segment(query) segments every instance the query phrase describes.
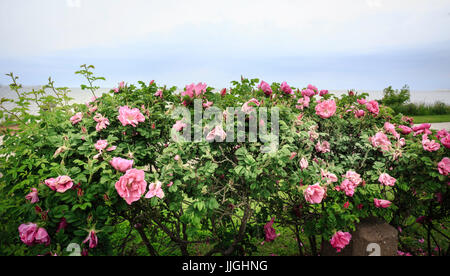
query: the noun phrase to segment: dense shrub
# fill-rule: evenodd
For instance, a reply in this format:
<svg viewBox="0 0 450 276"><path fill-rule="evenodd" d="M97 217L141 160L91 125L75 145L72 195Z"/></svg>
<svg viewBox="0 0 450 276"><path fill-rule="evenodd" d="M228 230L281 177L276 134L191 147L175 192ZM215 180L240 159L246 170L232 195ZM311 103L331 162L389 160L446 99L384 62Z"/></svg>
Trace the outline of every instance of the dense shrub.
<svg viewBox="0 0 450 276"><path fill-rule="evenodd" d="M412 121L375 101L368 102L364 99L367 95L352 92L339 98L311 85L301 90L288 85L241 78L240 82L232 81L232 88L217 93L205 84L188 85L181 94L172 88L139 82L139 87L120 83L119 87L97 98L95 82L102 79L93 76L93 66L84 66L78 73L87 77L88 85L81 86L94 95L93 99L85 105L68 105L68 90L55 88L50 80L49 86L55 95L47 95L45 91L22 92L15 76L11 88L19 94L15 109L4 109L0 115L18 126L18 130L6 132L0 151L0 214L1 220L0 255L70 254L67 250L78 246L83 254L96 255L119 254L127 242L133 243L133 252L140 252L142 243L149 255L174 254L189 255L193 246L203 246L203 255L251 255L260 241L271 242L278 237L276 227L286 227L293 230L297 238L300 254L318 254L321 242L330 242L339 251L348 243L348 234L360 219L372 216L382 218L404 232L422 225L427 230L430 249L435 234L447 236L440 231L441 223L448 221L448 175L450 168L448 153L450 135L441 130L437 138L427 124L410 129ZM244 135L244 141L224 142L217 141L229 137L224 124L208 126L213 120L206 115L199 120L195 110L196 98L205 113L214 108L236 107L248 114L245 121L233 121L232 128L237 130L237 136ZM188 131L204 133L207 139L193 142L184 141L177 133ZM249 130L256 121L259 129L272 129L251 143ZM255 120L256 112L269 107L268 120ZM38 115L29 114L28 109L31 102L41 107ZM273 138L278 115L279 141L275 145ZM176 107L187 107L183 118ZM235 117L232 113L220 114L228 119ZM192 129L185 118L191 118L194 123ZM449 245L446 241L439 247L444 249Z"/></svg>

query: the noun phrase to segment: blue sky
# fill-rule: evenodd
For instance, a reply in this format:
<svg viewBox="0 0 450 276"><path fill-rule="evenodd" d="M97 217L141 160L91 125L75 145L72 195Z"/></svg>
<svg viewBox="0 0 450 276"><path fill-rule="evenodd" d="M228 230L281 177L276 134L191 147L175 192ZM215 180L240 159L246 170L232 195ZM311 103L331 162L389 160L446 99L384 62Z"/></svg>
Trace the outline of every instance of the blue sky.
<svg viewBox="0 0 450 276"><path fill-rule="evenodd" d="M112 87L122 80L131 83L154 80L159 83L181 87L192 82L205 82L216 88L228 87L230 81L239 79L241 75L261 78L267 81L286 81L295 86L305 86L310 83L324 89L361 89L378 90L391 85L398 88L408 83L413 90L450 89L450 1L446 0L329 0L307 1L282 0L276 1L259 0L197 1L101 0L0 0L0 73L15 72L26 85L43 84L50 75L61 86L80 86L81 78L73 74L82 63L94 64L99 75L107 78L101 87ZM8 84L8 78L1 75L0 84Z"/></svg>

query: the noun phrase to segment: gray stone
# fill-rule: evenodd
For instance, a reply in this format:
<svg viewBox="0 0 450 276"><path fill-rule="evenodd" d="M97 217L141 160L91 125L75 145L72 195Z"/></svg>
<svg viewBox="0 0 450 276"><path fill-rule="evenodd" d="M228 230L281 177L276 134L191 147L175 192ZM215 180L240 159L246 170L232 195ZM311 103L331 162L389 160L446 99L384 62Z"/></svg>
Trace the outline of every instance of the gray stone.
<svg viewBox="0 0 450 276"><path fill-rule="evenodd" d="M398 233L395 228L383 221L376 218L371 218L360 221L360 223L356 225L356 231L352 232L352 239L349 245L348 245L339 253L337 253L327 240L322 246L321 255L324 256L396 256L398 248Z"/></svg>

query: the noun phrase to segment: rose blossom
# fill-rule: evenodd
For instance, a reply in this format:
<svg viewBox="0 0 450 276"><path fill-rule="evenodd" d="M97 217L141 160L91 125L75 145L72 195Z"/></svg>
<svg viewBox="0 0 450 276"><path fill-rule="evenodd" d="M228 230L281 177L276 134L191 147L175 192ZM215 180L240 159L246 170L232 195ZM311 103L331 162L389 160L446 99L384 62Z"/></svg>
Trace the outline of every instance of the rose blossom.
<svg viewBox="0 0 450 276"><path fill-rule="evenodd" d="M182 122L183 121L177 121L173 126L172 128L176 131L179 132L183 129L187 127L187 124Z"/></svg>
<svg viewBox="0 0 450 276"><path fill-rule="evenodd" d="M45 184L49 187L54 191L56 190L58 192L63 193L69 189L72 188L73 184L73 180L68 176L60 176L56 179L52 178L45 180Z"/></svg>
<svg viewBox="0 0 450 276"><path fill-rule="evenodd" d="M321 90L319 95L323 97L324 96L330 92L327 90Z"/></svg>
<svg viewBox="0 0 450 276"><path fill-rule="evenodd" d="M355 110L355 111L354 113L356 118L359 118L364 117L365 113L365 111L363 110Z"/></svg>
<svg viewBox="0 0 450 276"><path fill-rule="evenodd" d="M386 173L384 173L380 175L379 179L378 179L380 183L386 186L394 186L396 181L396 179L388 174Z"/></svg>
<svg viewBox="0 0 450 276"><path fill-rule="evenodd" d="M134 202L139 200L141 196L145 193L147 183L145 180L145 173L143 170L131 169L126 172L125 176L124 174L115 185L115 187L119 195L130 205Z"/></svg>
<svg viewBox="0 0 450 276"><path fill-rule="evenodd" d="M395 129L395 125L392 124L388 122L386 122L385 121L384 128L387 132L392 134L392 135L398 139L400 138L400 136Z"/></svg>
<svg viewBox="0 0 450 276"><path fill-rule="evenodd" d="M329 118L335 114L336 110L336 104L334 100L328 100L321 102L316 106L315 111L316 109L316 114L320 116L320 117L324 119Z"/></svg>
<svg viewBox="0 0 450 276"><path fill-rule="evenodd" d="M296 108L302 110L306 107L309 107L310 101L310 97L306 96L302 97L304 98L299 98L297 103Z"/></svg>
<svg viewBox="0 0 450 276"><path fill-rule="evenodd" d="M390 201L386 200L378 199L374 198L374 205L378 208L386 208L390 207L391 203Z"/></svg>
<svg viewBox="0 0 450 276"><path fill-rule="evenodd" d="M338 191L344 191L347 196L352 197L353 197L355 191L356 185L348 179L345 179L338 188L337 186L336 189Z"/></svg>
<svg viewBox="0 0 450 276"><path fill-rule="evenodd" d="M144 122L145 118L143 114L141 113L139 109L135 108L131 109L127 106L123 106L119 108L119 114L118 118L120 122L121 122L123 126L131 125L135 128L140 122Z"/></svg>
<svg viewBox="0 0 450 276"><path fill-rule="evenodd" d="M272 89L269 84L264 81L260 81L262 82L258 85L258 89L260 89L268 96L269 96L273 93Z"/></svg>
<svg viewBox="0 0 450 276"><path fill-rule="evenodd" d="M379 105L377 101L371 101L367 103L366 102L366 107L369 111L370 112L374 114L374 115L378 115L379 113Z"/></svg>
<svg viewBox="0 0 450 276"><path fill-rule="evenodd" d="M351 240L352 236L350 233L346 232L338 231L333 236L330 241L330 243L332 246L334 248L339 252L349 244Z"/></svg>
<svg viewBox="0 0 450 276"><path fill-rule="evenodd" d="M89 248L95 248L98 244L98 238L95 230L90 230L88 235L84 241L83 240L83 244L89 241Z"/></svg>
<svg viewBox="0 0 450 276"><path fill-rule="evenodd" d="M446 129L441 129L443 130L439 130L436 135L437 139L439 139L439 140L450 135L447 131Z"/></svg>
<svg viewBox="0 0 450 276"><path fill-rule="evenodd" d="M98 140L95 145L95 149L101 152L102 151L107 148L108 144L107 140Z"/></svg>
<svg viewBox="0 0 450 276"><path fill-rule="evenodd" d="M306 201L312 204L316 204L321 203L325 193L325 190L317 183L317 184L308 186L307 188L304 192L304 196Z"/></svg>
<svg viewBox="0 0 450 276"><path fill-rule="evenodd" d="M29 246L33 245L34 241L35 241L35 237L38 230L38 226L36 224L32 223L29 223L25 224L21 224L18 229L20 238L22 242Z"/></svg>
<svg viewBox="0 0 450 276"><path fill-rule="evenodd" d="M286 83L288 82L283 82L281 85L280 90L281 88L281 91L288 95L293 94L292 88Z"/></svg>
<svg viewBox="0 0 450 276"><path fill-rule="evenodd" d="M83 118L83 114L80 112L78 113L77 113L73 116L70 118L71 123L74 125L80 122Z"/></svg>
<svg viewBox="0 0 450 276"><path fill-rule="evenodd" d="M26 194L25 198L30 201L31 204L33 204L39 201L38 194L38 190L35 188L31 188L32 192L30 192L27 196Z"/></svg>
<svg viewBox="0 0 450 276"><path fill-rule="evenodd" d="M365 105L367 102L367 100L365 99L357 99L357 102L362 105Z"/></svg>
<svg viewBox="0 0 450 276"><path fill-rule="evenodd" d="M156 97L160 97L162 100L163 96L163 91L162 90L158 90L154 95Z"/></svg>
<svg viewBox="0 0 450 276"><path fill-rule="evenodd" d="M424 150L431 152L432 152L436 151L440 149L440 144L436 142L433 140L428 139L427 135L425 133L422 138L422 143Z"/></svg>
<svg viewBox="0 0 450 276"><path fill-rule="evenodd" d="M110 162L111 166L118 171L125 173L128 170L132 168L134 162L133 160L129 160L118 157L114 157Z"/></svg>
<svg viewBox="0 0 450 276"><path fill-rule="evenodd" d="M307 159L303 157L300 162L300 166L303 171L305 169L308 168L308 161Z"/></svg>
<svg viewBox="0 0 450 276"><path fill-rule="evenodd" d="M305 89L301 91L302 96L305 97L311 97L315 95L315 91L310 89Z"/></svg>
<svg viewBox="0 0 450 276"><path fill-rule="evenodd" d="M164 192L161 187L162 187L162 184L159 180L158 182L149 184L149 190L147 194L146 193L145 198L152 198L156 196L157 197L161 199L163 199L165 195Z"/></svg>
<svg viewBox="0 0 450 276"><path fill-rule="evenodd" d="M44 228L39 228L36 233L35 238L35 240L37 243L44 244L47 246L50 244L50 238L47 232Z"/></svg>
<svg viewBox="0 0 450 276"><path fill-rule="evenodd" d="M222 126L218 125L213 130L209 132L206 138L206 140L210 142L215 140L216 137L219 137L219 141L223 141L225 140L227 135L225 131L223 130Z"/></svg>
<svg viewBox="0 0 450 276"><path fill-rule="evenodd" d="M110 123L108 119L107 118L102 116L102 115L97 113L94 117L93 119L97 122L96 129L97 132L100 132L102 130L107 128L107 127Z"/></svg>
<svg viewBox="0 0 450 276"><path fill-rule="evenodd" d="M253 98L247 102L243 104L242 108L242 112L248 114L254 110L253 106L249 105L252 103L256 106L260 107L260 103L257 99Z"/></svg>
<svg viewBox="0 0 450 276"><path fill-rule="evenodd" d="M432 134L431 130L430 132L431 124L427 123L423 123L423 124L416 126L415 125L412 129L414 132L414 136L416 136L420 134L423 134L428 135Z"/></svg>
<svg viewBox="0 0 450 276"><path fill-rule="evenodd" d="M446 157L444 157L438 164L438 169L440 174L446 176L450 173L450 158Z"/></svg>
<svg viewBox="0 0 450 276"><path fill-rule="evenodd" d="M384 133L380 132L379 132L375 134L375 136L369 138L369 140L372 144L373 146L378 148L379 147L384 151L389 151L391 147L391 143L388 138Z"/></svg>
<svg viewBox="0 0 450 276"><path fill-rule="evenodd" d="M450 147L450 135L446 135L448 136L443 137L440 141L444 147L449 149Z"/></svg>
<svg viewBox="0 0 450 276"><path fill-rule="evenodd" d="M273 217L264 227L265 237L265 241L268 242L272 242L281 234L276 234L276 230L273 228L274 220L275 218Z"/></svg>
<svg viewBox="0 0 450 276"><path fill-rule="evenodd" d="M325 153L330 152L330 146L329 142L325 141L324 140L321 144L320 140L316 145L315 147L316 151L320 152L321 153Z"/></svg>
<svg viewBox="0 0 450 276"><path fill-rule="evenodd" d="M404 125L401 125L397 127L400 128L402 133L402 134L406 135L412 132L413 130L409 127Z"/></svg>

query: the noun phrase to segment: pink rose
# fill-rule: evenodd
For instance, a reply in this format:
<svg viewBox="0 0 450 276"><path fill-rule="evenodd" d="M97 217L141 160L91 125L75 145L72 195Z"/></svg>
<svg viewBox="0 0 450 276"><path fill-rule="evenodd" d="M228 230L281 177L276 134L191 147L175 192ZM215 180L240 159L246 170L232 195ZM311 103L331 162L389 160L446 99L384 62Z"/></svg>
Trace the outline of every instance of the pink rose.
<svg viewBox="0 0 450 276"><path fill-rule="evenodd" d="M77 113L73 116L70 118L71 123L74 125L80 122L83 118L83 114L80 112L78 113Z"/></svg>
<svg viewBox="0 0 450 276"><path fill-rule="evenodd" d="M44 228L39 228L36 233L35 237L35 241L40 244L45 244L47 247L50 243L50 238L47 232Z"/></svg>
<svg viewBox="0 0 450 276"><path fill-rule="evenodd" d="M356 118L359 118L364 117L365 113L365 111L363 110L355 110L355 114L354 112Z"/></svg>
<svg viewBox="0 0 450 276"><path fill-rule="evenodd" d="M355 190L356 186L353 182L348 179L345 179L341 184L340 186L336 188L336 190L341 191L341 190L344 191L347 196L352 197L353 197Z"/></svg>
<svg viewBox="0 0 450 276"><path fill-rule="evenodd" d="M444 157L438 164L438 169L440 174L446 176L450 173L450 158L446 157Z"/></svg>
<svg viewBox="0 0 450 276"><path fill-rule="evenodd" d="M89 234L83 242L83 244L89 241L89 248L95 248L98 244L98 238L95 230L90 230Z"/></svg>
<svg viewBox="0 0 450 276"><path fill-rule="evenodd" d="M276 230L273 228L274 220L275 218L273 217L264 227L265 237L265 241L268 242L272 242L281 234L276 234Z"/></svg>
<svg viewBox="0 0 450 276"><path fill-rule="evenodd" d="M285 82L284 81L281 85L280 90L281 88L281 91L288 95L293 94L292 88Z"/></svg>
<svg viewBox="0 0 450 276"><path fill-rule="evenodd" d="M358 186L362 181L361 177L360 179L360 174L357 173L353 171L349 170L350 171L347 171L345 176L344 177L350 181L356 186Z"/></svg>
<svg viewBox="0 0 450 276"><path fill-rule="evenodd" d="M108 144L107 140L98 140L95 145L95 149L101 152L102 151L107 148Z"/></svg>
<svg viewBox="0 0 450 276"><path fill-rule="evenodd" d="M225 140L227 135L225 131L223 130L222 126L218 125L207 135L206 140L210 142L215 140L216 137L219 137L219 140L217 141L223 141Z"/></svg>
<svg viewBox="0 0 450 276"><path fill-rule="evenodd" d="M183 121L177 121L172 128L177 132L179 132L188 126L186 125L188 124L181 122Z"/></svg>
<svg viewBox="0 0 450 276"><path fill-rule="evenodd" d="M414 136L416 136L420 134L422 134L429 135L433 133L430 131L431 125L432 124L426 123L422 124L417 126L415 126L411 129L414 131Z"/></svg>
<svg viewBox="0 0 450 276"><path fill-rule="evenodd" d="M386 200L378 199L374 198L374 203L375 207L380 208L386 208L390 207L391 203L390 201Z"/></svg>
<svg viewBox="0 0 450 276"><path fill-rule="evenodd" d="M336 104L334 100L328 100L321 102L316 106L315 111L316 109L316 114L320 116L320 117L324 119L329 118L335 114L336 110Z"/></svg>
<svg viewBox="0 0 450 276"><path fill-rule="evenodd" d="M450 148L450 135L446 135L448 136L443 137L440 141L445 148Z"/></svg>
<svg viewBox="0 0 450 276"><path fill-rule="evenodd" d="M402 134L406 135L412 132L413 131L410 127L403 125L399 125L401 126L397 126L401 129Z"/></svg>
<svg viewBox="0 0 450 276"><path fill-rule="evenodd" d="M258 85L258 89L260 89L268 96L269 96L273 93L272 89L269 84L264 81L260 81L262 82Z"/></svg>
<svg viewBox="0 0 450 276"><path fill-rule="evenodd" d="M94 117L93 119L97 122L96 129L97 132L100 132L102 130L107 128L107 127L110 123L108 119L107 118L102 116L102 115L97 113Z"/></svg>
<svg viewBox="0 0 450 276"><path fill-rule="evenodd" d="M247 114L251 113L254 109L253 106L255 106L259 107L260 105L260 103L257 99L253 98L247 102L243 104L242 108L242 112L246 113ZM253 105L250 105L251 104Z"/></svg>
<svg viewBox="0 0 450 276"><path fill-rule="evenodd" d="M163 190L162 189L162 183L158 181L158 182L149 184L149 190L147 194L146 193L145 198L152 198L156 196L157 197L161 199L163 199L165 195Z"/></svg>
<svg viewBox="0 0 450 276"><path fill-rule="evenodd" d="M379 132L374 136L369 138L369 140L372 144L373 146L377 148L379 147L384 151L389 151L391 148L391 143L388 138L384 133L380 132Z"/></svg>
<svg viewBox="0 0 450 276"><path fill-rule="evenodd" d="M324 140L321 144L320 140L316 145L315 148L317 152L324 153L330 152L330 146L329 142L325 141Z"/></svg>
<svg viewBox="0 0 450 276"><path fill-rule="evenodd" d="M32 193L31 191L28 195L27 194L25 198L30 201L31 204L33 204L39 201L38 194L38 190L36 188L32 188Z"/></svg>
<svg viewBox="0 0 450 276"><path fill-rule="evenodd" d="M337 176L334 174L329 172L322 169L321 170L321 174L322 180L326 180L327 183L330 184L334 182L337 182L338 180Z"/></svg>
<svg viewBox="0 0 450 276"><path fill-rule="evenodd" d="M299 98L297 103L296 108L302 110L306 107L309 107L310 101L310 97L306 96L302 97L304 98Z"/></svg>
<svg viewBox="0 0 450 276"><path fill-rule="evenodd" d="M386 173L384 173L380 175L379 179L378 179L380 183L386 186L394 186L396 181L396 179L388 174Z"/></svg>
<svg viewBox="0 0 450 276"><path fill-rule="evenodd" d="M135 128L140 122L144 122L145 118L143 114L141 113L139 109L135 108L131 109L127 106L123 106L119 108L119 114L118 118L120 122L121 122L123 126L131 125Z"/></svg>
<svg viewBox="0 0 450 276"><path fill-rule="evenodd" d="M29 246L33 245L34 241L35 241L35 237L38 230L38 226L36 224L32 223L29 223L25 224L21 224L18 229L20 238L22 242Z"/></svg>
<svg viewBox="0 0 450 276"><path fill-rule="evenodd" d="M374 115L378 115L379 113L379 105L377 101L371 101L367 103L366 104L366 108L367 108L369 112L373 113Z"/></svg>
<svg viewBox="0 0 450 276"><path fill-rule="evenodd" d="M63 193L72 188L73 184L73 180L68 176L59 176L56 180L55 186L55 190L58 192Z"/></svg>
<svg viewBox="0 0 450 276"><path fill-rule="evenodd" d="M433 140L428 139L427 135L425 133L423 136L422 143L424 150L431 152L432 152L436 151L440 149L440 144Z"/></svg>
<svg viewBox="0 0 450 276"><path fill-rule="evenodd" d="M447 131L446 129L441 129L443 130L439 130L436 135L437 139L439 139L439 140L450 135Z"/></svg>
<svg viewBox="0 0 450 276"><path fill-rule="evenodd" d="M305 89L301 91L302 96L305 97L309 97L309 98L315 95L316 94L314 90L309 89Z"/></svg>
<svg viewBox="0 0 450 276"><path fill-rule="evenodd" d="M110 162L111 166L118 171L125 173L127 171L132 168L134 162L133 160L129 160L118 157L114 157Z"/></svg>
<svg viewBox="0 0 450 276"><path fill-rule="evenodd" d="M321 90L319 95L323 97L324 96L328 94L330 92L327 90Z"/></svg>
<svg viewBox="0 0 450 276"><path fill-rule="evenodd" d="M131 169L127 171L125 175L121 177L115 185L115 187L119 195L130 205L134 202L139 200L145 192L147 184L145 180L145 173L143 170Z"/></svg>
<svg viewBox="0 0 450 276"><path fill-rule="evenodd" d="M352 236L350 233L346 232L338 231L338 232L334 234L330 241L330 243L332 246L334 248L339 252L349 244L351 240Z"/></svg>
<svg viewBox="0 0 450 276"><path fill-rule="evenodd" d="M163 91L162 90L158 90L154 95L156 97L160 97L162 100L163 96Z"/></svg>
<svg viewBox="0 0 450 276"><path fill-rule="evenodd" d="M306 170L304 169L308 168L308 161L307 159L303 157L300 162L300 166L302 170Z"/></svg>
<svg viewBox="0 0 450 276"><path fill-rule="evenodd" d="M117 146L112 146L108 148L105 150L109 152L116 150L117 148Z"/></svg>
<svg viewBox="0 0 450 276"><path fill-rule="evenodd" d="M309 89L313 91L314 91L315 94L318 94L319 92L319 91L317 87L310 84L307 86L307 89Z"/></svg>
<svg viewBox="0 0 450 276"><path fill-rule="evenodd" d="M400 135L396 132L395 127L396 126L388 122L385 122L384 127L384 128L386 131L386 132L390 133L395 137L398 139L400 138Z"/></svg>
<svg viewBox="0 0 450 276"><path fill-rule="evenodd" d="M357 99L357 102L361 105L365 105L367 102L367 100L365 99Z"/></svg>
<svg viewBox="0 0 450 276"><path fill-rule="evenodd" d="M304 196L306 201L312 204L317 204L321 203L325 193L325 190L317 183L317 184L308 186L306 190L304 192Z"/></svg>

